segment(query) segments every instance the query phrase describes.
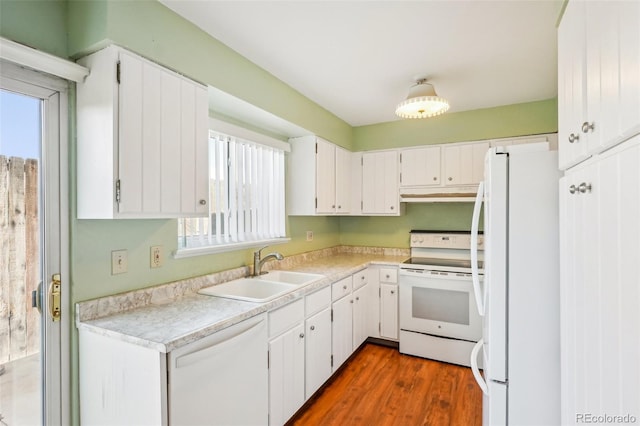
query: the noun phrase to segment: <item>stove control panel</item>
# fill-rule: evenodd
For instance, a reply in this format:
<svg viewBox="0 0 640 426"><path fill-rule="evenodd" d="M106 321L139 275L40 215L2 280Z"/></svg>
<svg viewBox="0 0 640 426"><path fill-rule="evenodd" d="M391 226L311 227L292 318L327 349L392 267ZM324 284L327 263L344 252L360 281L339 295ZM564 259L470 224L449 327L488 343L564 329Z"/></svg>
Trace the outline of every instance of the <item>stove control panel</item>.
<svg viewBox="0 0 640 426"><path fill-rule="evenodd" d="M415 248L432 248L455 249L469 249L471 240L471 236L470 233L434 233L412 232L410 240L410 247ZM483 250L483 235L478 235L478 248Z"/></svg>

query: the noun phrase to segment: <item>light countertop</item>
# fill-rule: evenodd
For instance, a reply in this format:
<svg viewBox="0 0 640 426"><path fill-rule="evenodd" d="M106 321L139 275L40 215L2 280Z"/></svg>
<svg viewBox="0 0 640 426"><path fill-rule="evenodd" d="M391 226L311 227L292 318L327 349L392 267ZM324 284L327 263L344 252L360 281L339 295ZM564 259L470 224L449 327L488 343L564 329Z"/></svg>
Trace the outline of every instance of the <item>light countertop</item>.
<svg viewBox="0 0 640 426"><path fill-rule="evenodd" d="M197 279L197 283L191 282L184 285L187 289L181 293L171 288L169 292L166 285L162 290L164 296L151 295L152 290L134 292L130 295L122 295L78 303L76 326L81 330L89 331L166 353L256 315L276 308L315 291L365 268L372 264L396 266L409 256L401 248L390 252L356 253L337 250L332 254L317 257L305 256L283 265L283 269L301 272L321 274L325 276L276 299L263 303L255 303L198 294L197 289L239 277L229 273L222 277L207 276ZM106 304L111 308L107 315L101 316L95 313ZM145 299L141 306L131 305L132 299ZM113 309L117 303L123 309ZM247 272L243 270L235 274ZM179 285L180 281L171 285Z"/></svg>

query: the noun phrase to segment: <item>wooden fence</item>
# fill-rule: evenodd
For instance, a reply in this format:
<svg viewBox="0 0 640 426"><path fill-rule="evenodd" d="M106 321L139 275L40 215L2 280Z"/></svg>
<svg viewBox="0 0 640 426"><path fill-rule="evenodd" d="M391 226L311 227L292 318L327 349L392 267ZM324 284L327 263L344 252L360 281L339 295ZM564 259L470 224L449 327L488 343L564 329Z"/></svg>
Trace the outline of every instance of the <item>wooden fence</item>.
<svg viewBox="0 0 640 426"><path fill-rule="evenodd" d="M39 352L40 346L40 313L32 307L31 294L37 287L40 280L40 257L39 253L40 235L38 219L38 160L0 156L0 364L27 356Z"/></svg>

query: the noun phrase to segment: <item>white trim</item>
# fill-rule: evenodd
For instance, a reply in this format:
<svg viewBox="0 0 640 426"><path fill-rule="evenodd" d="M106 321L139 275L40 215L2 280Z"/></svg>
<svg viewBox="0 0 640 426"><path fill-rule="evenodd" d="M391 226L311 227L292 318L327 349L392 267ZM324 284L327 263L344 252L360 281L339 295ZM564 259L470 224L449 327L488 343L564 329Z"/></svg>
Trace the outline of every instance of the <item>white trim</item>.
<svg viewBox="0 0 640 426"><path fill-rule="evenodd" d="M12 41L0 36L0 58L8 61L59 77L76 82L82 82L89 73L89 69L75 63Z"/></svg>
<svg viewBox="0 0 640 426"><path fill-rule="evenodd" d="M234 251L250 248L261 247L269 245L283 244L289 242L291 238L277 238L273 239L269 239L234 243L227 243L219 245L207 246L191 248L185 248L176 250L173 254L173 258L177 259L212 254Z"/></svg>
<svg viewBox="0 0 640 426"><path fill-rule="evenodd" d="M258 143L267 146L289 152L291 151L289 142L281 141L272 137L258 133L248 129L229 123L213 118L209 118L209 122L210 130L218 133L222 133L236 138Z"/></svg>

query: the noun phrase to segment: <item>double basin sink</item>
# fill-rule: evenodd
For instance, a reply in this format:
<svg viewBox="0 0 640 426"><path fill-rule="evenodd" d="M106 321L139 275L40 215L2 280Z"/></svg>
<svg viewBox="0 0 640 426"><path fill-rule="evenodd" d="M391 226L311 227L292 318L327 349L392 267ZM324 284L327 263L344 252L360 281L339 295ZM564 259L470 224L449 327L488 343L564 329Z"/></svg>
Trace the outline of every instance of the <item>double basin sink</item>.
<svg viewBox="0 0 640 426"><path fill-rule="evenodd" d="M258 303L267 302L295 290L301 286L308 284L324 277L323 275L317 274L275 270L256 277L242 278L199 290L199 294L221 297Z"/></svg>

